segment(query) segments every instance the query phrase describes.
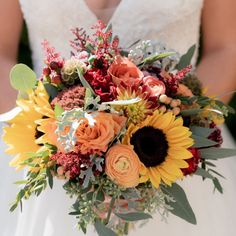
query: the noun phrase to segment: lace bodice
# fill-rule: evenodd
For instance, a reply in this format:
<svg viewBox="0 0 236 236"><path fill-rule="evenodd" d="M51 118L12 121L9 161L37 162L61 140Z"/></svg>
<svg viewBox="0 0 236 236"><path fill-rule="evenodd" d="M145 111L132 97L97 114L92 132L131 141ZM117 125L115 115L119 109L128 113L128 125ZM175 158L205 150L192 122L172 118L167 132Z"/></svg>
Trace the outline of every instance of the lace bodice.
<svg viewBox="0 0 236 236"><path fill-rule="evenodd" d="M116 9L110 21L112 23L114 34L119 35L122 46L127 46L140 39L145 40L145 39L158 40L164 42L168 48L172 48L181 53L185 53L187 49L194 44L198 44L199 38L200 19L203 0L149 0L145 2L142 0L122 0ZM22 9L28 28L33 60L36 71L40 74L43 62L43 53L41 47L41 42L46 38L64 56L68 56L71 50L70 45L66 42L74 37L70 34L70 28L82 27L89 31L91 26L97 21L96 17L86 4L84 0L42 0L38 1L26 0L19 0L21 4ZM194 62L196 61L197 53L196 53Z"/></svg>

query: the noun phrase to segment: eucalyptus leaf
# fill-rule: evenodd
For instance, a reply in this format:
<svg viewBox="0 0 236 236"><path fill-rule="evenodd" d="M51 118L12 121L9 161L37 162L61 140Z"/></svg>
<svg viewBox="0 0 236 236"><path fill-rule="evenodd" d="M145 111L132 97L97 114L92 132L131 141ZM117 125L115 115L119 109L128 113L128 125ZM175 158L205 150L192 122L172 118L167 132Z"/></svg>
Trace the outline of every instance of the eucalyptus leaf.
<svg viewBox="0 0 236 236"><path fill-rule="evenodd" d="M133 221L144 220L152 218L153 217L149 214L141 212L132 212L130 213L115 213L115 215L123 220L131 222Z"/></svg>
<svg viewBox="0 0 236 236"><path fill-rule="evenodd" d="M156 61L173 55L177 53L173 52L164 52L166 53L156 54L158 55L153 55L144 59L138 66L149 65L147 64L152 64Z"/></svg>
<svg viewBox="0 0 236 236"><path fill-rule="evenodd" d="M57 96L58 92L58 90L54 85L47 83L45 83L44 86L51 99L53 99Z"/></svg>
<svg viewBox="0 0 236 236"><path fill-rule="evenodd" d="M198 126L191 126L190 129L191 131L194 135L201 136L206 138L216 129L212 128L214 129L208 128L206 128Z"/></svg>
<svg viewBox="0 0 236 236"><path fill-rule="evenodd" d="M184 191L179 185L175 183L171 187L165 186L161 186L162 191L166 194L175 199L175 202L168 202L168 204L174 209L170 210L171 212L171 213L183 219L192 224L196 224L196 218L194 213L187 199L186 195Z"/></svg>
<svg viewBox="0 0 236 236"><path fill-rule="evenodd" d="M223 189L218 179L216 178L214 178L213 181L216 191L217 189L222 195L223 193Z"/></svg>
<svg viewBox="0 0 236 236"><path fill-rule="evenodd" d="M93 96L97 96L96 95L92 88L85 78L84 77L81 70L78 69L78 72L79 78L83 86L84 87L90 89L90 90L93 95Z"/></svg>
<svg viewBox="0 0 236 236"><path fill-rule="evenodd" d="M37 78L35 72L32 70L27 66L23 64L17 64L11 69L10 74L10 81L11 85L13 88L22 92L27 92L33 89L35 86Z"/></svg>
<svg viewBox="0 0 236 236"><path fill-rule="evenodd" d="M179 62L176 68L179 70L181 70L185 68L186 67L191 64L191 61L195 51L196 47L196 45L193 45L187 52L186 54L185 54L181 57Z"/></svg>
<svg viewBox="0 0 236 236"><path fill-rule="evenodd" d="M235 156L236 158L236 149L221 148L211 147L213 148L203 149L200 150L201 156L204 159L219 159Z"/></svg>
<svg viewBox="0 0 236 236"><path fill-rule="evenodd" d="M117 236L117 234L113 231L104 225L101 221L97 220L94 225L97 232L99 236Z"/></svg>
<svg viewBox="0 0 236 236"><path fill-rule="evenodd" d="M200 176L202 176L204 178L214 179L216 177L213 176L207 171L201 168L198 168L196 172L193 174Z"/></svg>
<svg viewBox="0 0 236 236"><path fill-rule="evenodd" d="M208 147L214 146L218 144L218 143L206 138L196 135L192 135L193 140L194 138L194 143L193 147L197 148Z"/></svg>

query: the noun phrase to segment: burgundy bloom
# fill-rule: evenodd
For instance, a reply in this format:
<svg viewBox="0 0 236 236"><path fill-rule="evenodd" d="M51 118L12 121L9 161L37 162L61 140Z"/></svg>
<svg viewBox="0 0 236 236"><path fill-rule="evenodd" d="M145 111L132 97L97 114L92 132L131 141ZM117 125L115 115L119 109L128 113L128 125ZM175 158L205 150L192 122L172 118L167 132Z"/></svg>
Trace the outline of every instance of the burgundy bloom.
<svg viewBox="0 0 236 236"><path fill-rule="evenodd" d="M218 144L214 146L216 147L220 147L223 142L223 139L221 134L221 130L217 127L215 123L212 122L210 125L210 128L212 128L215 130L208 136L208 140L209 139L218 143Z"/></svg>
<svg viewBox="0 0 236 236"><path fill-rule="evenodd" d="M183 168L181 169L183 173L185 176L188 175L192 174L192 173L196 172L196 171L198 167L198 163L199 165L200 159L201 159L199 150L196 148L189 148L189 151L192 153L193 157L189 159L185 160L189 165L189 167L185 168Z"/></svg>
<svg viewBox="0 0 236 236"><path fill-rule="evenodd" d="M115 84L112 82L112 78L111 75L107 74L107 70L105 69L100 69L95 68L88 70L84 75L84 77L89 83L93 89L96 94L100 96L102 102L104 102L111 101L115 99L117 95L116 88Z"/></svg>

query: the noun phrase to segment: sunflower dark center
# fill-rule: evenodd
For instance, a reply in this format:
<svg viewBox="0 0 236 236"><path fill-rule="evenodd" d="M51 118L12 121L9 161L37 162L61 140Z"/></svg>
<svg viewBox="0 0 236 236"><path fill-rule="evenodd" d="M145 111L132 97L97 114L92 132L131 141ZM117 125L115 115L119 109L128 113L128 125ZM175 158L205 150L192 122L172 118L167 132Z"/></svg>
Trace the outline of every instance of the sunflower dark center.
<svg viewBox="0 0 236 236"><path fill-rule="evenodd" d="M136 152L139 157L140 161L147 167L153 167L158 165L165 161L165 159L167 155L168 147L168 143L165 134L160 130L154 128L150 126L146 126L136 131L131 138L131 143L134 147L135 152Z"/></svg>

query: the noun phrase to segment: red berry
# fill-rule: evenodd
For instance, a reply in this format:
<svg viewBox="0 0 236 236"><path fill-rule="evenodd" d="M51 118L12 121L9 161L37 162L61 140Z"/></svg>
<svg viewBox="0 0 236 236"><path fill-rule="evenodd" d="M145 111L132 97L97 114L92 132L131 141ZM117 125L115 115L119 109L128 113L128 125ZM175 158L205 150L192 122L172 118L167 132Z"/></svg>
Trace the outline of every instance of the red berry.
<svg viewBox="0 0 236 236"><path fill-rule="evenodd" d="M43 75L45 76L49 76L51 72L50 68L46 67L43 69Z"/></svg>
<svg viewBox="0 0 236 236"><path fill-rule="evenodd" d="M57 62L53 61L50 63L50 67L52 70L56 70L59 69L59 66Z"/></svg>

